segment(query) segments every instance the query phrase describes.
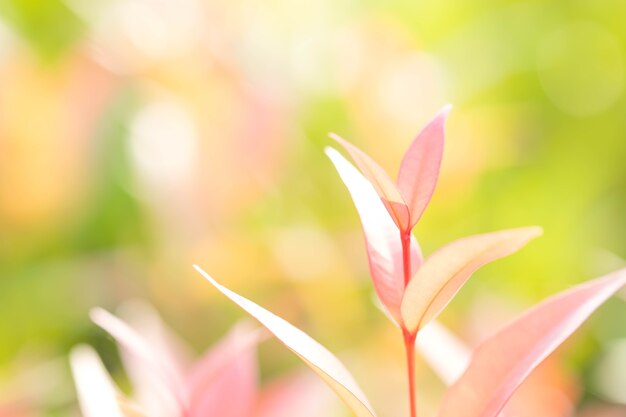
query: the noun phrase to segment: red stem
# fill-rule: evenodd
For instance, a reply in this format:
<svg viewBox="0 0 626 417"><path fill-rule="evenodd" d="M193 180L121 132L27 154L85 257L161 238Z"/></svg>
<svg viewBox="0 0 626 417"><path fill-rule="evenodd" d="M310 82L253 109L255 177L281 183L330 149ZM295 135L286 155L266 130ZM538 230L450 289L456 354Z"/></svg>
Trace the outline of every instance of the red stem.
<svg viewBox="0 0 626 417"><path fill-rule="evenodd" d="M416 334L411 334L407 331L403 329L404 343L405 347L407 364L408 382L410 412L410 417L417 417L416 403L415 388L415 360L414 349Z"/></svg>
<svg viewBox="0 0 626 417"><path fill-rule="evenodd" d="M402 249L403 261L404 283L405 289L408 284L411 278L411 267L410 246L411 234L410 230L406 232L401 232Z"/></svg>
<svg viewBox="0 0 626 417"><path fill-rule="evenodd" d="M415 390L415 358L414 349L416 334L416 332L412 333L403 328L403 336L407 363L410 417L417 417ZM401 235L403 262L404 282L405 289L411 278L411 260L410 253L411 231L400 231Z"/></svg>

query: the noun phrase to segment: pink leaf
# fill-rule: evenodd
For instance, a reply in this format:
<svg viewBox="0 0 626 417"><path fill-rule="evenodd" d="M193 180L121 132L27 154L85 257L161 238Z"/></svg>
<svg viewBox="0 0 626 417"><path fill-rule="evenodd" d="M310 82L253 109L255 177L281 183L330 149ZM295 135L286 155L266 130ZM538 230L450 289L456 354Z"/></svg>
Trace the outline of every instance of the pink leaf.
<svg viewBox="0 0 626 417"><path fill-rule="evenodd" d="M279 317L264 309L256 304L224 287L218 283L199 267L194 265L195 269L214 286L221 292L257 320L298 356L333 389L357 417L375 417L375 414L362 391L353 378L340 361L325 348L306 334Z"/></svg>
<svg viewBox="0 0 626 417"><path fill-rule="evenodd" d="M333 133L328 135L340 144L350 155L363 174L373 186L393 220L399 229L404 231L409 230L410 215L409 210L396 185L386 172L370 157L355 146Z"/></svg>
<svg viewBox="0 0 626 417"><path fill-rule="evenodd" d="M497 417L563 417L571 415L572 405L564 382L555 365L556 359L551 362L545 360L518 388ZM416 344L416 349L445 384L449 386L456 382L469 366L472 351L455 335L435 320L430 323L418 333Z"/></svg>
<svg viewBox="0 0 626 417"><path fill-rule="evenodd" d="M514 392L533 370L586 320L588 316L617 291L626 284L626 268L578 286L550 298L532 309L486 341L475 350L468 368L457 382L446 392L439 417L496 417Z"/></svg>
<svg viewBox="0 0 626 417"><path fill-rule="evenodd" d="M255 405L257 394L258 372L255 351L255 347L260 338L260 331L244 325L238 325L221 341L215 346L193 367L188 379L188 387L190 401L189 410L189 417L200 417L214 415L222 417L250 417Z"/></svg>
<svg viewBox="0 0 626 417"><path fill-rule="evenodd" d="M424 212L432 196L438 179L444 147L444 125L451 106L448 105L442 109L438 115L423 129L409 147L401 163L398 176L398 187L403 200L408 206L410 214L410 220L409 229L413 228Z"/></svg>
<svg viewBox="0 0 626 417"><path fill-rule="evenodd" d="M401 311L404 324L409 331L417 331L440 313L464 284L474 271L485 264L513 253L521 248L531 239L541 234L541 229L537 227L526 227L473 236L461 239L442 247L427 259L407 286L401 306Z"/></svg>
<svg viewBox="0 0 626 417"><path fill-rule="evenodd" d="M401 323L400 307L405 289L401 239L399 231L381 202L370 182L340 154L332 148L326 148L325 152L331 160L349 191L359 214L365 237L368 261L375 289L382 303L397 323ZM418 245L415 239L411 236L411 268L414 273L422 262L422 256Z"/></svg>
<svg viewBox="0 0 626 417"><path fill-rule="evenodd" d="M169 356L163 354L158 345L154 345L125 322L103 309L97 308L92 310L91 315L92 320L110 334L119 344L122 356L129 374L135 383L135 390L138 395L137 400L150 415L157 416L164 416L174 415L184 408L186 403L183 378Z"/></svg>
<svg viewBox="0 0 626 417"><path fill-rule="evenodd" d="M135 299L123 303L116 311L118 317L132 328L137 334L141 336L155 354L164 359L174 368L174 372L178 375L177 378L181 379L186 370L189 368L193 360L193 349L171 329L168 325L164 323L156 309L148 303L142 300Z"/></svg>

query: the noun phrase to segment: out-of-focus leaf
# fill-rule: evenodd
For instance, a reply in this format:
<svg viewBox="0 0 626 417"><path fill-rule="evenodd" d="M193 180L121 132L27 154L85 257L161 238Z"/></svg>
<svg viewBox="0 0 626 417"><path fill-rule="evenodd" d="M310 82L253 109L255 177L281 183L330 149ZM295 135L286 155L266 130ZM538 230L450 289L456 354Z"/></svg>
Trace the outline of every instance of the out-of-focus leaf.
<svg viewBox="0 0 626 417"><path fill-rule="evenodd" d="M119 393L96 352L90 347L85 345L81 345L74 348L70 354L70 364L74 380L83 417L124 417L126 414L122 412L118 400Z"/></svg>
<svg viewBox="0 0 626 417"><path fill-rule="evenodd" d="M333 389L357 417L374 417L375 413L362 391L351 375L340 361L325 348L306 334L284 320L247 299L235 293L218 283L209 275L198 266L194 266L199 273L221 292L262 324L284 344L297 355Z"/></svg>
<svg viewBox="0 0 626 417"><path fill-rule="evenodd" d="M449 385L457 381L466 369L471 357L471 350L460 340L446 328L436 321L432 321L423 329L418 334L416 340L416 349L435 372L440 377L442 381Z"/></svg>
<svg viewBox="0 0 626 417"><path fill-rule="evenodd" d="M173 361L161 351L125 322L103 309L97 308L91 311L92 320L111 335L119 345L125 365L130 377L134 380L140 400L145 408L153 414L160 416L172 415L176 413L185 402L184 383L183 377Z"/></svg>
<svg viewBox="0 0 626 417"><path fill-rule="evenodd" d="M400 308L405 288L401 238L400 233L378 197L371 183L339 153L331 148L327 148L325 152L331 160L349 191L359 214L365 237L369 265L375 289L382 303L397 322L401 324L401 317ZM412 275L422 263L422 256L418 245L415 239L411 236L411 263Z"/></svg>
<svg viewBox="0 0 626 417"><path fill-rule="evenodd" d="M427 259L407 286L402 303L401 309L403 321L409 331L417 331L440 313L456 294L474 271L485 264L511 254L523 247L530 240L542 234L541 227L526 227L467 237L453 242L439 249Z"/></svg>
<svg viewBox="0 0 626 417"><path fill-rule="evenodd" d="M271 383L263 388L254 417L314 417L325 416L337 401L333 394L322 382L309 372L300 371L296 374L289 375Z"/></svg>
<svg viewBox="0 0 626 417"><path fill-rule="evenodd" d="M189 395L189 412L191 416L199 416L217 415L225 417L251 417L257 398L258 369L254 348L258 342L260 335L259 329L252 329L244 325L238 325L221 341L207 352L203 358L194 366L187 380Z"/></svg>
<svg viewBox="0 0 626 417"><path fill-rule="evenodd" d="M410 218L409 230L413 228L421 217L431 199L437 183L444 148L445 122L451 106L445 106L435 117L418 135L405 154L398 173L398 188L403 199L409 208Z"/></svg>
<svg viewBox="0 0 626 417"><path fill-rule="evenodd" d="M580 285L549 298L517 319L483 343L475 350L467 370L460 378L445 394L439 417L496 417L514 392L530 373L535 368L584 322L601 304L626 284L626 268Z"/></svg>

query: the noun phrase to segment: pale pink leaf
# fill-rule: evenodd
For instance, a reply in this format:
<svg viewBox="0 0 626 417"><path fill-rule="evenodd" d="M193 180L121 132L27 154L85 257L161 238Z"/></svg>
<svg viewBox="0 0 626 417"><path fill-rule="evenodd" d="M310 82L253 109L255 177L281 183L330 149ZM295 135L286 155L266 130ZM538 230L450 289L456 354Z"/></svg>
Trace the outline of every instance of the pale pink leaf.
<svg viewBox="0 0 626 417"><path fill-rule="evenodd" d="M325 152L331 160L349 191L360 217L365 239L369 266L375 290L382 303L397 323L401 323L400 308L405 288L401 238L400 233L378 197L372 185L364 176L337 151L331 148L326 148ZM418 269L422 262L422 256L416 240L411 235L411 268L413 273Z"/></svg>
<svg viewBox="0 0 626 417"><path fill-rule="evenodd" d="M168 363L173 367L178 379L181 379L183 375L190 366L193 361L194 354L192 349L185 340L184 340L162 320L158 311L151 305L144 300L134 299L123 303L116 311L118 317L136 331L159 357L165 358Z"/></svg>
<svg viewBox="0 0 626 417"><path fill-rule="evenodd" d="M434 320L417 334L416 349L428 364L446 385L451 385L457 381L467 368L470 362L472 351L467 345L449 330L435 320ZM537 373L538 369L530 375L511 397L505 406L498 415L498 417L533 417L537 416L548 417L563 417L571 415L571 401L561 387L554 385L554 374L549 379L541 373ZM544 361L541 366L550 365Z"/></svg>
<svg viewBox="0 0 626 417"><path fill-rule="evenodd" d="M241 324L234 327L229 334L207 352L193 367L187 379L190 405L188 416L193 417L200 417L212 415L223 417L250 417L254 409L257 398L258 373L255 348L261 337L260 331L245 324Z"/></svg>
<svg viewBox="0 0 626 417"><path fill-rule="evenodd" d="M469 363L471 355L471 351L464 343L445 327L436 321L431 321L428 325L421 330L417 336L416 341L416 349L428 364L447 386L453 384L463 373L466 369Z"/></svg>
<svg viewBox="0 0 626 417"><path fill-rule="evenodd" d="M163 354L158 345L153 345L133 328L129 324L103 309L97 308L92 310L91 315L92 320L106 331L118 342L125 367L134 384L134 389L137 395L136 400L149 415L156 417L168 417L177 413L186 406L187 401L184 390L183 378L170 356Z"/></svg>
<svg viewBox="0 0 626 417"><path fill-rule="evenodd" d="M626 268L605 276L579 285L545 300L481 344L475 351L467 370L445 395L439 417L496 417L513 393L535 368L567 338L606 300L626 284Z"/></svg>
<svg viewBox="0 0 626 417"><path fill-rule="evenodd" d="M413 227L418 222L426 208L434 192L437 182L443 154L445 129L445 122L451 106L447 105L435 117L418 135L409 147L401 163L398 176L398 188L403 199L409 208L410 218L409 228Z"/></svg>
<svg viewBox="0 0 626 417"><path fill-rule="evenodd" d="M78 396L79 403L83 417L123 417L124 415L118 403L118 391L101 361L98 355L91 347L85 345L81 345L72 349L70 356L70 364Z"/></svg>
<svg viewBox="0 0 626 417"><path fill-rule="evenodd" d="M357 417L373 417L375 414L364 394L351 375L339 360L325 348L309 336L286 321L245 298L235 293L218 283L199 267L194 265L195 269L206 279L221 292L262 324L287 347L297 355L333 389Z"/></svg>
<svg viewBox="0 0 626 417"><path fill-rule="evenodd" d="M417 331L438 315L452 299L475 270L488 263L516 252L530 240L542 234L540 227L526 227L467 237L453 242L441 248L434 253L425 261L407 286L401 306L401 311L404 324L409 331Z"/></svg>
<svg viewBox="0 0 626 417"><path fill-rule="evenodd" d="M377 164L372 158L358 148L334 133L330 133L329 136L340 144L350 155L363 174L373 186L377 194L390 214L394 222L399 229L405 231L409 230L410 215L408 206L403 199L397 186L384 169Z"/></svg>
<svg viewBox="0 0 626 417"><path fill-rule="evenodd" d="M172 392L182 391L183 377L191 363L192 354L189 346L181 339L162 321L158 312L149 304L140 300L126 301L117 311L119 319L133 330L140 343L149 348L151 356L156 363L148 363L145 356L138 360L137 354L122 346L121 355L128 375L132 383L134 400L153 417L170 417L172 411L184 407L183 401L178 401ZM155 371L162 368L174 377L163 378L155 378Z"/></svg>

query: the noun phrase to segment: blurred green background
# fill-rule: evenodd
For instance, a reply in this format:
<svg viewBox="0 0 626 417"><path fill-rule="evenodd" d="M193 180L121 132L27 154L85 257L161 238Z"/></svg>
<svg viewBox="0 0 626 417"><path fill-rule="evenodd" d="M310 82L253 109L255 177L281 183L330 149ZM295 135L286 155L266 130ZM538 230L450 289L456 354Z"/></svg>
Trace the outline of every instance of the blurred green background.
<svg viewBox="0 0 626 417"><path fill-rule="evenodd" d="M95 345L122 379L113 344L88 318L89 309L98 305L112 310L128 299L143 298L154 304L169 324L201 351L221 336L242 315L203 281L190 267L197 262L225 284L297 324L345 359L383 416L404 414L404 373L400 339L374 305L358 218L346 191L323 152L333 130L361 147L392 173L415 134L444 103L452 103L442 175L434 199L415 232L426 254L448 241L471 234L531 224L543 225L546 234L523 251L478 272L441 319L469 341L478 340L506 319L549 294L624 265L626 254L626 2L619 0L521 1L475 0L310 1L116 0L1 0L0 5L0 403L28 404L19 416L76 415L74 394L65 359L70 347L83 341ZM626 305L614 299L600 311L558 357L543 382L566 392L567 405L582 408L598 402L626 403L626 352L619 339L626 336ZM297 366L297 361L273 341L261 346L260 359L264 378ZM423 407L434 407L440 387L427 384ZM605 366L608 357L620 365Z"/></svg>

